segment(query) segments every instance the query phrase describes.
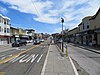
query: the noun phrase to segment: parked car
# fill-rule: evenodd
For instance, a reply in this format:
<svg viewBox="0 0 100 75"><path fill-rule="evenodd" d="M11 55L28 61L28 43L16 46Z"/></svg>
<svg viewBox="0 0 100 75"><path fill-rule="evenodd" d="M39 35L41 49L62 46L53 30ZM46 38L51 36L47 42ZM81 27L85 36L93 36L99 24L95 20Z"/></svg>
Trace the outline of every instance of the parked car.
<svg viewBox="0 0 100 75"><path fill-rule="evenodd" d="M13 44L12 42L12 47L20 47L18 46L26 45L28 43L24 40L19 40L15 41Z"/></svg>
<svg viewBox="0 0 100 75"><path fill-rule="evenodd" d="M40 44L40 40L39 39L35 39L33 42L33 44Z"/></svg>
<svg viewBox="0 0 100 75"><path fill-rule="evenodd" d="M40 39L40 42L44 42L44 39Z"/></svg>

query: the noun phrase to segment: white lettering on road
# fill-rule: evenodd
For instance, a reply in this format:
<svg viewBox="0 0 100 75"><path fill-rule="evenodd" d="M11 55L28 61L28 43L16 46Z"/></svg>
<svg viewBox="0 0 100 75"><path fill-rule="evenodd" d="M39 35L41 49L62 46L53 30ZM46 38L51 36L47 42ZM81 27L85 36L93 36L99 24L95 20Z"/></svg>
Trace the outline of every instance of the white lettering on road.
<svg viewBox="0 0 100 75"><path fill-rule="evenodd" d="M32 62L36 59L39 54L38 54L34 57L33 58L31 61Z"/></svg>
<svg viewBox="0 0 100 75"><path fill-rule="evenodd" d="M37 64L39 62L43 55L43 53L37 61Z"/></svg>
<svg viewBox="0 0 100 75"><path fill-rule="evenodd" d="M25 63L31 62L31 63L35 61L37 57L37 61L36 62L38 63L40 61L43 56L43 55L42 53L39 57L39 54L30 54L32 55L28 54L23 54L25 55L17 56L11 60L9 62L13 63L18 61L20 63L26 62ZM4 58L3 57L3 59L4 59Z"/></svg>
<svg viewBox="0 0 100 75"><path fill-rule="evenodd" d="M11 62L13 63L24 57L26 55L23 55L17 58L14 58L16 59Z"/></svg>
<svg viewBox="0 0 100 75"><path fill-rule="evenodd" d="M31 55L26 62L27 63L33 58L35 57L35 53L34 55Z"/></svg>
<svg viewBox="0 0 100 75"><path fill-rule="evenodd" d="M1 60L5 59L7 57L2 57Z"/></svg>
<svg viewBox="0 0 100 75"><path fill-rule="evenodd" d="M29 54L27 55L20 60L19 59L20 64L22 62L24 62L28 59L24 59L26 58L30 55Z"/></svg>

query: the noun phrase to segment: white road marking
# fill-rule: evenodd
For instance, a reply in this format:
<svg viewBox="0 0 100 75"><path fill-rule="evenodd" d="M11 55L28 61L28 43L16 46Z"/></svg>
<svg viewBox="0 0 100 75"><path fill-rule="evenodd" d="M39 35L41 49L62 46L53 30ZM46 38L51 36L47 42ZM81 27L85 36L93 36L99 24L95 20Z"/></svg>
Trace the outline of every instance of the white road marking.
<svg viewBox="0 0 100 75"><path fill-rule="evenodd" d="M33 58L31 61L31 63L36 59L39 54L38 54L34 57Z"/></svg>
<svg viewBox="0 0 100 75"><path fill-rule="evenodd" d="M26 63L28 63L34 56L35 58L35 53L33 56L33 54L27 59Z"/></svg>
<svg viewBox="0 0 100 75"><path fill-rule="evenodd" d="M43 55L43 53L37 61L37 64L39 62Z"/></svg>
<svg viewBox="0 0 100 75"><path fill-rule="evenodd" d="M1 60L5 59L7 57L2 57Z"/></svg>
<svg viewBox="0 0 100 75"><path fill-rule="evenodd" d="M12 63L19 61L17 62L21 63L26 62L27 64L30 60L31 63L35 61L35 59L40 55L38 54L30 54L32 55L28 54L23 54L25 55L17 56L14 58L8 61ZM43 54L41 54L39 58L38 58L36 62L38 63L41 59L43 56ZM2 60L6 58L7 57L3 57ZM11 56L13 55L8 55Z"/></svg>
<svg viewBox="0 0 100 75"><path fill-rule="evenodd" d="M13 55L12 54L10 55L9 56L9 57Z"/></svg>
<svg viewBox="0 0 100 75"><path fill-rule="evenodd" d="M45 61L41 72L41 75L44 75L46 66L49 53L50 47L49 45L49 49L47 53Z"/></svg>
<svg viewBox="0 0 100 75"><path fill-rule="evenodd" d="M25 48L21 48L23 49L19 49L22 50L27 50Z"/></svg>
<svg viewBox="0 0 100 75"><path fill-rule="evenodd" d="M27 50L25 48L19 49L21 48L14 48L17 50Z"/></svg>
<svg viewBox="0 0 100 75"><path fill-rule="evenodd" d="M17 61L25 56L25 54L17 58L13 61L11 62L13 63Z"/></svg>
<svg viewBox="0 0 100 75"><path fill-rule="evenodd" d="M29 56L29 54L27 55L18 61L21 63L26 61L28 56ZM26 58L26 59L25 60L25 58Z"/></svg>
<svg viewBox="0 0 100 75"><path fill-rule="evenodd" d="M71 58L70 56L69 59L71 63L75 73L75 75L79 75L79 74Z"/></svg>
<svg viewBox="0 0 100 75"><path fill-rule="evenodd" d="M16 57L9 61L10 62L12 62L18 57L20 56L16 56Z"/></svg>

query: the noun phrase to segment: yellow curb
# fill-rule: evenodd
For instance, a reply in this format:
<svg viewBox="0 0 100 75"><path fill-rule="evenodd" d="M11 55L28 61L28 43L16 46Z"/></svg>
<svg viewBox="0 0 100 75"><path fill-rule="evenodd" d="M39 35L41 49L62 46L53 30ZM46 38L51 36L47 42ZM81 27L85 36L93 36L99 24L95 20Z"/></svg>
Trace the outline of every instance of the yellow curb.
<svg viewBox="0 0 100 75"><path fill-rule="evenodd" d="M0 60L0 64L3 64L12 59L20 55L33 49L34 48L38 47L39 45L34 46L36 47L32 47L26 50L14 55L1 61ZM40 45L41 45L41 44L40 43Z"/></svg>

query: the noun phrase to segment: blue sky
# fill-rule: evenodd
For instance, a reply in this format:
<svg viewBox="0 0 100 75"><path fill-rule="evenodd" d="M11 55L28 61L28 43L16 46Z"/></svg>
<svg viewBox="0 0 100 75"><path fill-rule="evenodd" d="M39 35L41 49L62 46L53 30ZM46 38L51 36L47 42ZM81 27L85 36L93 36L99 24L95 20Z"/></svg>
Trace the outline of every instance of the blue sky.
<svg viewBox="0 0 100 75"><path fill-rule="evenodd" d="M35 29L37 32L42 33L42 32L45 33L56 33L61 31L61 21L60 23L61 17L63 17L65 21L64 24L64 28L68 28L71 29L77 26L82 20L82 18L86 17L87 16L92 16L96 13L100 6L100 1L98 0L91 0L93 1L89 0L0 0L0 14L1 14L10 18L11 20L10 22L12 26L17 27L19 27L25 29L32 28L30 29Z"/></svg>

